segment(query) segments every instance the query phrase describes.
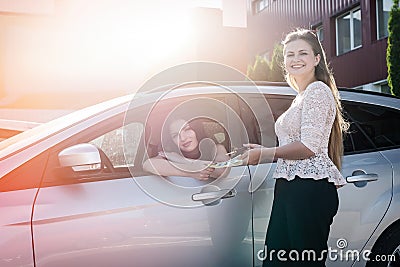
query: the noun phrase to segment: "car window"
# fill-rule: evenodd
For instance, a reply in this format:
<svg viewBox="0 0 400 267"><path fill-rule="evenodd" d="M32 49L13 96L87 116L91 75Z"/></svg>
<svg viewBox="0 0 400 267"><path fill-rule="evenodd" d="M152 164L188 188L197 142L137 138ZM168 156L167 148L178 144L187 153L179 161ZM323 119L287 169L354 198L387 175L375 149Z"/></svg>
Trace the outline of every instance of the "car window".
<svg viewBox="0 0 400 267"><path fill-rule="evenodd" d="M222 144L228 152L229 150L230 152L230 144L229 135L221 124L221 123L215 120L209 119L203 119L202 123L206 136L212 139L217 144Z"/></svg>
<svg viewBox="0 0 400 267"><path fill-rule="evenodd" d="M275 133L274 126L275 122L279 116L289 108L293 100L293 96L264 95L264 99L258 95L252 95L243 95L243 98L239 100L240 110L244 123L246 127L250 143L254 143L269 147L278 146L278 141Z"/></svg>
<svg viewBox="0 0 400 267"><path fill-rule="evenodd" d="M106 180L130 177L130 167L135 166L135 162L141 162L137 157L139 154L140 144L144 130L143 115L143 110L135 109L135 116L131 116L129 121L124 121L124 114L118 114L111 118L100 122L69 138L54 147L51 151L45 173L45 177L43 181L43 186L52 186ZM69 168L65 168L60 166L58 154L64 150L77 144L91 143L103 151L105 155L110 161L114 170L112 171L105 170L82 173L74 177Z"/></svg>
<svg viewBox="0 0 400 267"><path fill-rule="evenodd" d="M112 163L115 168L122 167L132 167L136 156L143 131L144 128L142 123L138 122L134 122L124 126L106 133L88 142L94 145L101 149L105 153ZM125 144L124 141L124 136L125 138Z"/></svg>
<svg viewBox="0 0 400 267"><path fill-rule="evenodd" d="M345 102L344 107L345 110L348 114L349 119L353 122L354 125L352 129L350 138L356 144L354 148L355 151L360 151L371 148L370 142L378 149L383 149L392 148L400 146L400 112L396 110L384 107L368 104L363 104L351 102ZM358 141L358 147L356 146Z"/></svg>
<svg viewBox="0 0 400 267"><path fill-rule="evenodd" d="M344 154L351 154L363 152L367 152L375 149L374 146L367 136L361 131L358 125L351 121L351 119L346 117L347 119L350 123L350 127L348 133L345 134L343 139L344 149Z"/></svg>
<svg viewBox="0 0 400 267"><path fill-rule="evenodd" d="M186 120L194 120L199 122L202 126L205 136L212 139L215 143L224 145L228 152L232 144L231 135L234 130L228 131L234 127L233 124L238 124L229 121L229 110L225 95L202 95L200 96L194 96L162 100L155 104L152 109L146 122L145 134L147 157L154 157L161 149L162 145L161 134L164 129L164 123L172 118L182 118ZM232 137L237 137L234 133Z"/></svg>

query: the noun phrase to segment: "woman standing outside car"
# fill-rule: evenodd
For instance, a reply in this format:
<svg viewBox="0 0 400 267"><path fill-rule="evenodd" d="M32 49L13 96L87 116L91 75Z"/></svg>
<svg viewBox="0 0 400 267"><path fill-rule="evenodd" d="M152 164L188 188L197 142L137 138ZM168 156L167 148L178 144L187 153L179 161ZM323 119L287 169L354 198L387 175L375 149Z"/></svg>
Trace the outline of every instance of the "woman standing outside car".
<svg viewBox="0 0 400 267"><path fill-rule="evenodd" d="M338 208L338 197L336 189L347 183L340 172L343 149L342 134L349 128L342 116L342 110L337 88L333 76L328 67L325 54L317 37L311 30L299 29L288 34L283 42L284 48L284 65L287 81L298 93L288 110L279 117L275 124L275 129L279 142L279 147L268 148L253 144L246 145L251 149L242 156L244 163L252 165L277 160L276 169L273 176L276 180L273 205L269 224L267 229L265 258L263 266L325 266L327 243L330 227Z"/></svg>

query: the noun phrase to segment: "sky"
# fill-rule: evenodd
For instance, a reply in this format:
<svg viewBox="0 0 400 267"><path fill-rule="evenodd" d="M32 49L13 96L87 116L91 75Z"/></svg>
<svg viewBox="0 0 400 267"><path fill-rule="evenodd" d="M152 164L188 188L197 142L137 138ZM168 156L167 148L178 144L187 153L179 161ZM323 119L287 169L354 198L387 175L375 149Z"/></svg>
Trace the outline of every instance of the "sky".
<svg viewBox="0 0 400 267"><path fill-rule="evenodd" d="M217 0L167 0L138 1L126 0L59 0L51 1L54 5L49 7L49 0L42 0L44 14L40 14L37 5L25 5L25 12L31 8L33 15L0 16L1 37L3 41L0 54L3 74L3 89L6 95L16 95L31 91L38 93L57 90L67 92L86 90L92 91L115 90L130 92L139 86L146 79L169 66L190 60L195 52L192 44L193 40L192 13L193 7L203 7L222 8L222 2ZM19 0L31 4L34 0Z"/></svg>
<svg viewBox="0 0 400 267"><path fill-rule="evenodd" d="M0 0L0 108L13 108L17 107L36 108L43 106L47 108L75 109L87 105L78 103L90 98L89 104L137 91L145 81L168 68L198 59L197 54L196 29L194 20L195 8L202 7L222 10L222 25L229 27L235 26L246 27L246 0L154 0L150 1L120 0ZM75 101L75 94L86 93L79 101ZM219 51L209 51L215 53Z"/></svg>

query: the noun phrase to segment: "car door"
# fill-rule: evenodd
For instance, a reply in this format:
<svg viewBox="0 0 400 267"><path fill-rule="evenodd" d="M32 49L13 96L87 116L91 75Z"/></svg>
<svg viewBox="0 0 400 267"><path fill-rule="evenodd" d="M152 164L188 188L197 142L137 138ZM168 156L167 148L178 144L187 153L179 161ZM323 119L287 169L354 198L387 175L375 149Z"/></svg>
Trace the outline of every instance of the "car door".
<svg viewBox="0 0 400 267"><path fill-rule="evenodd" d="M289 95L269 94L264 95L259 92L252 94L241 94L238 100L240 108L242 120L246 126L250 143L260 144L267 147L273 147L277 145L277 139L274 129L274 124L276 120L290 105L294 97ZM269 163L253 166L249 166L250 176L251 181L247 190L252 193L253 207L252 215L253 217L253 236L254 248L253 252L254 262L254 266L261 266L262 263L266 231L269 219L273 198L273 193L275 181L271 176L275 168L275 163Z"/></svg>
<svg viewBox="0 0 400 267"><path fill-rule="evenodd" d="M0 266L8 267L19 266L34 266L34 260L32 254L32 248L31 221L32 209L35 197L37 193L44 168L43 162L47 162L48 153L42 153L32 159L28 162L14 169L14 170L0 178ZM0 161L0 169L4 169L7 165L9 166L18 161L18 156L15 157L11 156L7 158Z"/></svg>
<svg viewBox="0 0 400 267"><path fill-rule="evenodd" d="M343 159L343 167L342 174L347 180L349 184L338 190L340 204L338 212L331 227L331 231L328 243L329 248L327 266L350 266L356 261L361 261L363 256L362 249L387 210L391 197L392 174L390 164L379 152L360 126L360 118L352 115L358 107L354 103L346 102L346 109L352 124L349 135L345 142L345 155ZM250 167L250 175L253 182L251 190L255 192L253 196L255 248L255 266L261 266L262 262L266 229L267 229L273 198L273 190L275 182L272 176L276 163L270 163ZM284 97L266 96L275 119L282 111L282 107L288 108L288 99ZM261 100L249 99L249 103L255 108L255 102ZM263 143L260 136L260 143L270 147L273 143ZM270 125L262 124L266 127L274 127Z"/></svg>
<svg viewBox="0 0 400 267"><path fill-rule="evenodd" d="M96 123L83 132L76 133L73 137L58 145L52 149L43 182L37 197L33 217L33 232L36 266L193 266L252 266L251 214L251 197L247 190L249 182L246 167L233 167L226 178L207 184L202 184L189 178L175 177L164 178L143 172L141 163L152 144L146 142L148 113L154 107L141 109L136 107L127 113ZM111 162L113 167L104 167L102 171L78 176L61 174L58 156L61 151L80 143L91 143L100 148ZM217 97L203 99L197 104L189 101L191 110L217 111L215 114L199 114L205 116L213 116L216 121L226 126L227 132L235 129L234 115L229 114L229 99L221 94ZM190 96L180 102L191 100ZM175 107L167 103L170 108Z"/></svg>
<svg viewBox="0 0 400 267"><path fill-rule="evenodd" d="M339 254L332 260L331 266L350 266L354 263L359 266L363 266L368 257L362 250L384 216L390 204L392 196L393 173L391 163L379 152L386 146L390 147L400 132L398 127L392 127L398 119L398 114L384 107L352 101L343 101L346 116L351 123L350 130L344 141L345 155L343 159L342 173L348 184L339 190L339 211L334 220L331 230L329 246L344 253L354 251L355 257L347 259Z"/></svg>

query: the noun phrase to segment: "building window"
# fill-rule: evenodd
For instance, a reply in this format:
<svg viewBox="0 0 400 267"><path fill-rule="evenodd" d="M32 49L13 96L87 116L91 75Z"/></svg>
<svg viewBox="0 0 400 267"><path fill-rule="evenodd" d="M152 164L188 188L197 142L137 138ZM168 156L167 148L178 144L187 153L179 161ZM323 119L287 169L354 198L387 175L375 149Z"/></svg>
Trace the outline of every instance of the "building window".
<svg viewBox="0 0 400 267"><path fill-rule="evenodd" d="M270 0L257 0L253 2L255 13L259 13L260 12L269 6L270 2Z"/></svg>
<svg viewBox="0 0 400 267"><path fill-rule="evenodd" d="M336 31L337 51L337 55L340 55L357 48L362 46L362 30L361 15L361 11L360 7L352 10L337 18L336 21Z"/></svg>
<svg viewBox="0 0 400 267"><path fill-rule="evenodd" d="M323 27L321 24L320 26L316 27L315 31L318 38L320 42L322 42L324 38L324 34Z"/></svg>
<svg viewBox="0 0 400 267"><path fill-rule="evenodd" d="M377 0L376 2L376 6L377 26L377 39L381 39L387 37L388 35L388 23L389 15L391 8L393 4L393 0Z"/></svg>

